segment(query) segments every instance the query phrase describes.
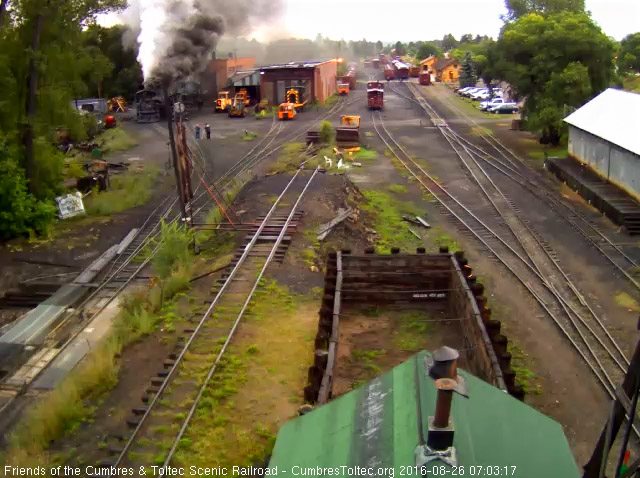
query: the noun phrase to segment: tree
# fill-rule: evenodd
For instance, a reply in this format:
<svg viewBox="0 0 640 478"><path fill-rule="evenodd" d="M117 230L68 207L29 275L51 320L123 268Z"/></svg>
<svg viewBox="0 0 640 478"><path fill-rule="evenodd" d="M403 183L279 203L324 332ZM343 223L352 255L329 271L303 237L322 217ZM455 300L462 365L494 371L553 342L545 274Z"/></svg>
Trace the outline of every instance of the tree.
<svg viewBox="0 0 640 478"><path fill-rule="evenodd" d="M507 13L504 19L508 21L516 20L530 13L548 14L552 14L564 12L581 13L585 13L585 0L505 0L505 5L507 9Z"/></svg>
<svg viewBox="0 0 640 478"><path fill-rule="evenodd" d="M444 51L448 51L456 47L458 43L454 36L451 34L446 34L443 38L441 44L441 46Z"/></svg>
<svg viewBox="0 0 640 478"><path fill-rule="evenodd" d="M627 35L620 43L620 49L618 57L618 65L621 70L627 72L640 72L640 32Z"/></svg>
<svg viewBox="0 0 640 478"><path fill-rule="evenodd" d="M467 51L463 62L459 80L461 87L475 86L477 82L476 74L474 70L474 66L471 58L471 54Z"/></svg>
<svg viewBox="0 0 640 478"><path fill-rule="evenodd" d="M504 26L495 48L496 61L494 65L496 77L507 81L518 96L526 98L523 114L532 130L539 131L556 140L560 137L558 116L564 104L579 106L609 86L614 76L613 58L615 45L586 14L565 12L544 17L538 14L528 14Z"/></svg>
<svg viewBox="0 0 640 478"><path fill-rule="evenodd" d="M402 43L403 42L397 41L394 47L395 51L395 54L398 56L402 56L406 54L406 49Z"/></svg>
<svg viewBox="0 0 640 478"><path fill-rule="evenodd" d="M376 52L378 53L382 52L384 46L382 42L378 40L376 43L375 48L376 46Z"/></svg>
<svg viewBox="0 0 640 478"><path fill-rule="evenodd" d="M463 34L460 39L460 43L472 43L473 41L473 35L471 34Z"/></svg>
<svg viewBox="0 0 640 478"><path fill-rule="evenodd" d="M420 61L431 56L441 56L442 52L434 43L430 42L422 42L417 51L416 56Z"/></svg>

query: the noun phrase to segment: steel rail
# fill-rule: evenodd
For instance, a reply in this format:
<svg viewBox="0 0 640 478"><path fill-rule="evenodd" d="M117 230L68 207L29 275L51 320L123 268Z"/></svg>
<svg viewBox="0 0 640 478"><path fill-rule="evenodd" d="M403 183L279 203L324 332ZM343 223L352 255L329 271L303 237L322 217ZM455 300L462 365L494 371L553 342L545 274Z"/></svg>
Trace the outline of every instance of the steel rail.
<svg viewBox="0 0 640 478"><path fill-rule="evenodd" d="M278 236L247 297L224 343L201 386L195 399L163 463L163 467L168 467L181 440L199 404L201 398L216 370L248 306L267 268L273 259L285 235L300 202L319 170L317 166L293 205L289 214Z"/></svg>
<svg viewBox="0 0 640 478"><path fill-rule="evenodd" d="M552 266L560 272L572 293L586 309L622 358L622 364L618 359L604 343L600 337L591 327L583 316L554 288L550 289L557 300L561 301L564 310L569 316L568 308L606 351L623 373L627 370L624 365L629 366L629 361L623 352L595 312L580 293L568 276L543 245L537 235L527 223L521 220L517 214L512 214L513 218L524 227L537 244ZM448 125L438 128L450 144L485 195L492 203L516 238L516 240L524 246L521 235L515 233L511 225L497 208L485 187L481 183L478 177L453 144L455 142L462 146L480 172L486 177L489 182L507 204L508 208L512 210L510 202L504 194L478 162L469 149L459 139L459 137ZM437 112L423 97L423 108L428 108L428 114L433 116L437 119L442 119ZM600 364L599 358L591 349L582 333L578 331L596 361ZM415 89L410 88L413 94L417 93ZM541 272L540 268L536 265L537 269ZM573 320L574 327L578 330Z"/></svg>
<svg viewBox="0 0 640 478"><path fill-rule="evenodd" d="M603 385L607 393L613 398L615 394L606 384L600 374L571 335L565 329L561 322L540 296L533 289L495 249L466 221L458 214L431 188L425 182L396 152L389 142L382 135L376 124L373 116L374 128L383 141L396 157L417 181L421 183L426 190L480 242L487 250L493 254L536 300L567 338L587 364L597 378ZM411 157L395 140L384 127L384 124L380 118L382 127L389 138L413 165L418 170L445 193L449 197L458 203L457 199L452 196L419 165ZM484 222L462 205L463 209L475 219L481 226L488 231L500 242L523 262L528 268L532 267L499 236L494 233Z"/></svg>
<svg viewBox="0 0 640 478"><path fill-rule="evenodd" d="M215 306L231 283L237 272L248 256L250 252L279 203L297 177L301 170L297 171L285 187L263 219L262 223L258 228L248 244L246 245L242 254L228 276L187 341L177 357L157 393L155 393L152 399L121 452L113 466L116 467L122 462L154 407L162 395L182 361L185 355L198 333L212 313Z"/></svg>

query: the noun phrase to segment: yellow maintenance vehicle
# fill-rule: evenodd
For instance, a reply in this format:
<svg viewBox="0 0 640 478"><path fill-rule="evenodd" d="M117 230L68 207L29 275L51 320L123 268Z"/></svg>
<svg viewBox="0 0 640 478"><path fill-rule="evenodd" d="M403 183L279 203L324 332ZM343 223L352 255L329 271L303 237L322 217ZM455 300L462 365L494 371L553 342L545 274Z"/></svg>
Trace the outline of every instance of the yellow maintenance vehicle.
<svg viewBox="0 0 640 478"><path fill-rule="evenodd" d="M339 95L346 95L350 93L349 83L345 83L339 82L337 86L337 91Z"/></svg>
<svg viewBox="0 0 640 478"><path fill-rule="evenodd" d="M336 129L336 144L345 148L358 146L359 142L359 136L360 116L350 115L342 115L341 118L340 125Z"/></svg>
<svg viewBox="0 0 640 478"><path fill-rule="evenodd" d="M247 88L242 88L236 93L236 97L246 106L249 106L251 100L246 89Z"/></svg>
<svg viewBox="0 0 640 478"><path fill-rule="evenodd" d="M224 90L218 93L218 98L216 102L215 109L216 112L222 112L227 111L233 102L233 98L230 95L229 91Z"/></svg>
<svg viewBox="0 0 640 478"><path fill-rule="evenodd" d="M293 104L296 111L303 111L306 104L307 100L305 93L305 88L301 86L292 86L286 91L285 96L285 103L289 103Z"/></svg>
<svg viewBox="0 0 640 478"><path fill-rule="evenodd" d="M246 106L242 97L238 95L236 95L233 100L228 110L228 117L245 117L247 112Z"/></svg>
<svg viewBox="0 0 640 478"><path fill-rule="evenodd" d="M296 114L295 104L291 103L283 103L279 105L278 112L278 118L281 120L293 119Z"/></svg>

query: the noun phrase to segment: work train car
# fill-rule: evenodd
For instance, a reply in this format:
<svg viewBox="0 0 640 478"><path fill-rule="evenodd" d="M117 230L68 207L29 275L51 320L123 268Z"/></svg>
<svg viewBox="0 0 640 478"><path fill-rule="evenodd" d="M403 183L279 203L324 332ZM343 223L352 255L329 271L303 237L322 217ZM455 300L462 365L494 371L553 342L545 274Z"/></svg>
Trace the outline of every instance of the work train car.
<svg viewBox="0 0 640 478"><path fill-rule="evenodd" d="M395 59L392 63L394 70L395 68L396 78L401 79L408 79L409 77L409 66Z"/></svg>
<svg viewBox="0 0 640 478"><path fill-rule="evenodd" d="M376 109L380 110L383 109L384 97L384 86L382 82L376 81L371 81L367 83L367 104L368 108L373 110Z"/></svg>
<svg viewBox="0 0 640 478"><path fill-rule="evenodd" d="M419 83L426 86L431 85L431 73L428 71L421 71L419 77Z"/></svg>
<svg viewBox="0 0 640 478"><path fill-rule="evenodd" d="M380 63L381 63L386 65L388 62L388 60L386 56L387 55L381 54L379 56Z"/></svg>
<svg viewBox="0 0 640 478"><path fill-rule="evenodd" d="M350 89L352 90L356 88L357 72L354 70L349 70L347 74L342 77L342 81L349 84Z"/></svg>
<svg viewBox="0 0 640 478"><path fill-rule="evenodd" d="M364 63L364 68L367 69L371 68L372 62L369 60L365 60Z"/></svg>
<svg viewBox="0 0 640 478"><path fill-rule="evenodd" d="M420 68L417 66L411 66L409 70L409 76L411 77L418 78L420 74Z"/></svg>
<svg viewBox="0 0 640 478"><path fill-rule="evenodd" d="M391 80L396 78L396 72L392 65L388 64L385 64L384 71L384 75L386 80Z"/></svg>
<svg viewBox="0 0 640 478"><path fill-rule="evenodd" d="M380 59L373 59L371 62L373 68L375 69L379 69L380 67Z"/></svg>

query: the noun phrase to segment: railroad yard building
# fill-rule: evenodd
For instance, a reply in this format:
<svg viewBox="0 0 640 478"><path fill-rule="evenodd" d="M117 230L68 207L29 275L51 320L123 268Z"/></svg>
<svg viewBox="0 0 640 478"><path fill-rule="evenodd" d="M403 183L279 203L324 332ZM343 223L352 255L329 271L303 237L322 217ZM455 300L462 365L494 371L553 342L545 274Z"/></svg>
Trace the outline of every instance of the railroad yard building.
<svg viewBox="0 0 640 478"><path fill-rule="evenodd" d="M325 60L292 62L285 64L277 64L260 67L260 89L262 98L268 100L270 104L278 105L284 101L287 89L294 86L299 86L303 87L309 103L322 103L337 91L337 59L332 59Z"/></svg>
<svg viewBox="0 0 640 478"><path fill-rule="evenodd" d="M640 136L640 94L609 88L567 117L565 121L569 126L568 154L588 167L603 178L624 190L636 199L640 199Z"/></svg>
<svg viewBox="0 0 640 478"><path fill-rule="evenodd" d="M229 81L237 72L249 70L255 67L256 61L255 57L225 58L217 59L214 52L212 59L209 62L205 71L201 76L202 89L208 99L215 99L218 92L228 86Z"/></svg>
<svg viewBox="0 0 640 478"><path fill-rule="evenodd" d="M460 62L456 59L448 59L446 58L437 60L433 66L433 70L435 71L436 81L447 83L457 82L459 80Z"/></svg>

